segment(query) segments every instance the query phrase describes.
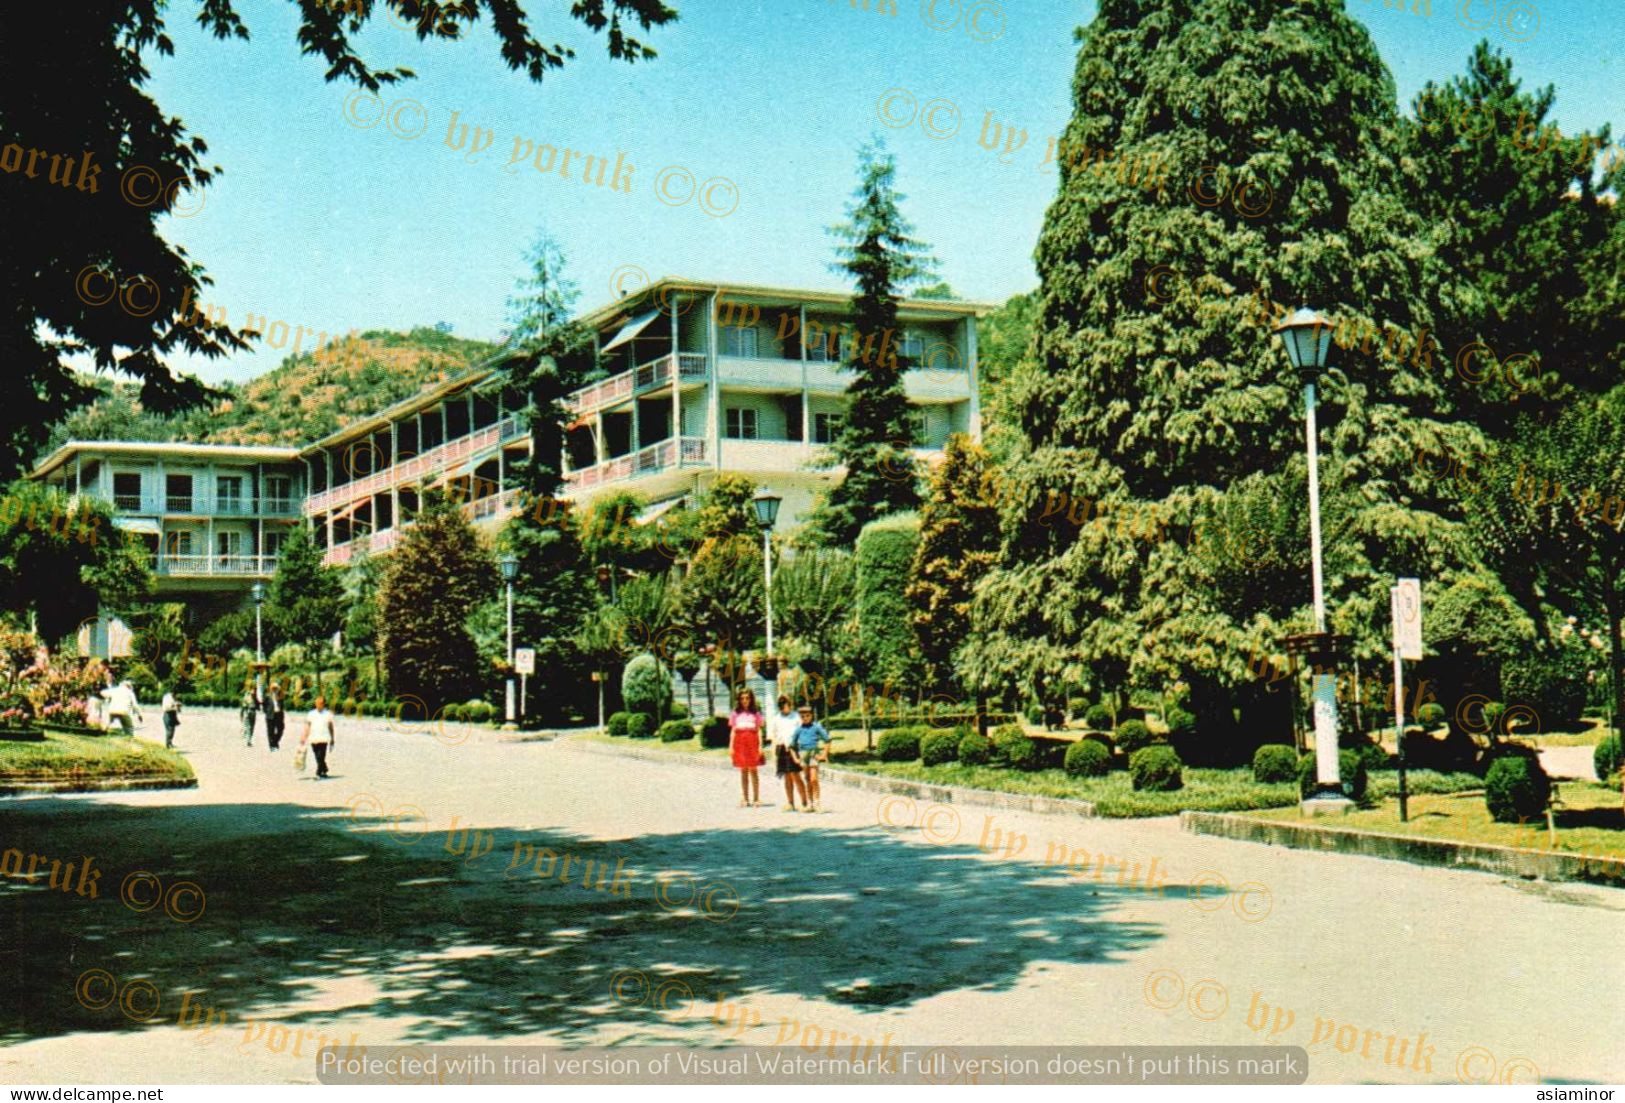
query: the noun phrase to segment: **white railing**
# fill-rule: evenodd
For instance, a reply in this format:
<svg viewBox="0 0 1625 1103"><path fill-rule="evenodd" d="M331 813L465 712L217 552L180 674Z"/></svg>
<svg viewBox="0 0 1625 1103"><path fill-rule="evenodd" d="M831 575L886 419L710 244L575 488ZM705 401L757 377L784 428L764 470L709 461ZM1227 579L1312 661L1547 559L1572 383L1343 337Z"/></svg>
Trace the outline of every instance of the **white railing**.
<svg viewBox="0 0 1625 1103"><path fill-rule="evenodd" d="M612 459L600 464L567 473L564 480L569 487L583 489L676 467L705 465L705 438L693 437L667 439L633 453Z"/></svg>
<svg viewBox="0 0 1625 1103"><path fill-rule="evenodd" d="M246 555L176 555L165 554L157 556L151 564L155 574L165 577L240 576L269 576L275 573L277 557L273 555L264 556Z"/></svg>
<svg viewBox="0 0 1625 1103"><path fill-rule="evenodd" d="M310 515L399 486L413 482L430 473L455 464L484 449L521 436L524 431L517 416L509 415L501 420L363 477L311 495L305 503L305 514Z"/></svg>
<svg viewBox="0 0 1625 1103"><path fill-rule="evenodd" d="M575 392L565 399L566 405L578 418L648 389L666 386L674 380L696 380L705 378L709 370L709 358L704 353L679 353L662 356Z"/></svg>

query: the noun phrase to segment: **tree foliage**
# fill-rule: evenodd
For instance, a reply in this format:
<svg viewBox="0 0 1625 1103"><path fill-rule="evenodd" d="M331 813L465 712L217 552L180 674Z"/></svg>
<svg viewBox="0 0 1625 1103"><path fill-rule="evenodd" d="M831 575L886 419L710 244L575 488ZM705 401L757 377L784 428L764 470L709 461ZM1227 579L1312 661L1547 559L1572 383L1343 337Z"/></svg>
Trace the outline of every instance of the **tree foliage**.
<svg viewBox="0 0 1625 1103"><path fill-rule="evenodd" d="M930 493L921 510L919 540L904 596L910 608L910 621L922 655L929 689L952 695L957 685L953 664L954 653L966 642L972 630L970 611L974 588L995 563L998 544L998 513L987 494L989 469L987 451L958 433L948 439L944 460L932 475Z"/></svg>
<svg viewBox="0 0 1625 1103"><path fill-rule="evenodd" d="M777 629L789 635L800 639L827 671L832 669L846 628L855 615L855 565L850 554L834 549L808 548L788 557L775 568L773 578L773 605Z"/></svg>

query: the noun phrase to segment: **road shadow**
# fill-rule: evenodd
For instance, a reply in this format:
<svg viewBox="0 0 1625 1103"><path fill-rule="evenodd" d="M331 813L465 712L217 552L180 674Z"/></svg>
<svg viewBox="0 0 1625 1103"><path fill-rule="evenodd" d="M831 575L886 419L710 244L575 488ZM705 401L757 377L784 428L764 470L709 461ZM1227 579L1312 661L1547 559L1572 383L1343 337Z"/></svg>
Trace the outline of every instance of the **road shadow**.
<svg viewBox="0 0 1625 1103"><path fill-rule="evenodd" d="M0 878L0 966L10 991L0 1012L0 1043L175 1023L184 996L228 1015L230 1023L321 996L322 1009L274 1014L279 1023L331 1022L359 1013L415 1019L407 1034L422 1042L549 1033L569 1042L624 1025L627 1040L721 1045L728 1037L710 1017L713 1001L774 992L845 1004L855 1011L904 1006L952 991L1008 989L1035 963L1102 964L1160 940L1160 926L1107 917L1133 889L1076 881L1053 870L1021 862L980 860L974 846L927 847L872 829L722 830L641 835L610 843L569 833L489 826L489 852L471 861L469 840L423 831L334 810L285 804L142 807L47 799L11 808L0 826L0 845L66 860L90 853L103 873L95 900L12 877ZM202 913L189 923L170 917L160 893L183 881L203 890ZM107 984L144 980L154 987L131 1002L136 1013L159 1007L146 1022L125 1017ZM136 880L132 891L145 912L120 903L121 882L134 870L149 870L159 881ZM114 979L76 990L90 969L103 969ZM200 904L183 891L173 910L190 915ZM588 859L595 888L582 887Z"/></svg>

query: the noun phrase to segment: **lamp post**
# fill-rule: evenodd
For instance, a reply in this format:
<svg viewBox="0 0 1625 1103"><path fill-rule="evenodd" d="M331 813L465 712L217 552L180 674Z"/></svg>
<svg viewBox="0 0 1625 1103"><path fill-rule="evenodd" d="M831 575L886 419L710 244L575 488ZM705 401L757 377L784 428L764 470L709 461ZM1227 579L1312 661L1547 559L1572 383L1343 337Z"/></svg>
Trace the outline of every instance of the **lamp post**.
<svg viewBox="0 0 1625 1103"><path fill-rule="evenodd" d="M753 497L753 505L758 523L762 530L764 561L764 590L766 621L766 641L764 661L758 663L758 673L775 681L779 666L773 652L773 621L771 593L772 578L771 563L771 533L782 498L764 490Z"/></svg>
<svg viewBox="0 0 1625 1103"><path fill-rule="evenodd" d="M255 632L256 638L255 659L256 677L256 698L263 698L264 657L262 642L262 608L265 598L265 586L259 582L255 582L250 589L255 611Z"/></svg>
<svg viewBox="0 0 1625 1103"><path fill-rule="evenodd" d="M517 575L518 559L512 552L501 555L499 562L506 592L507 674L505 689L505 721L509 724L515 723L515 688L513 674L515 660L514 652L513 605L513 585Z"/></svg>
<svg viewBox="0 0 1625 1103"><path fill-rule="evenodd" d="M1275 327L1304 391L1311 540L1312 586L1315 636L1327 640L1322 568L1318 484L1316 393L1317 382L1327 366L1333 341L1333 327L1322 314L1301 307ZM1347 811L1351 804L1342 794L1339 774L1335 688L1336 672L1323 672L1316 663L1312 684L1312 703L1316 741L1317 793L1303 802L1303 810L1310 814Z"/></svg>

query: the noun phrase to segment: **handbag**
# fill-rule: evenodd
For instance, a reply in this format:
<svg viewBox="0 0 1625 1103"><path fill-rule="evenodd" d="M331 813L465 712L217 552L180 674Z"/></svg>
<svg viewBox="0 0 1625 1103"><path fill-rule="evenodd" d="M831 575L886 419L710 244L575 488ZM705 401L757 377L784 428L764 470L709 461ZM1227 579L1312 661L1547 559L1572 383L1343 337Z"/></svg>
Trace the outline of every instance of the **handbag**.
<svg viewBox="0 0 1625 1103"><path fill-rule="evenodd" d="M301 744L298 748L294 756L293 762L295 770L301 772L305 769L307 760L307 745Z"/></svg>

